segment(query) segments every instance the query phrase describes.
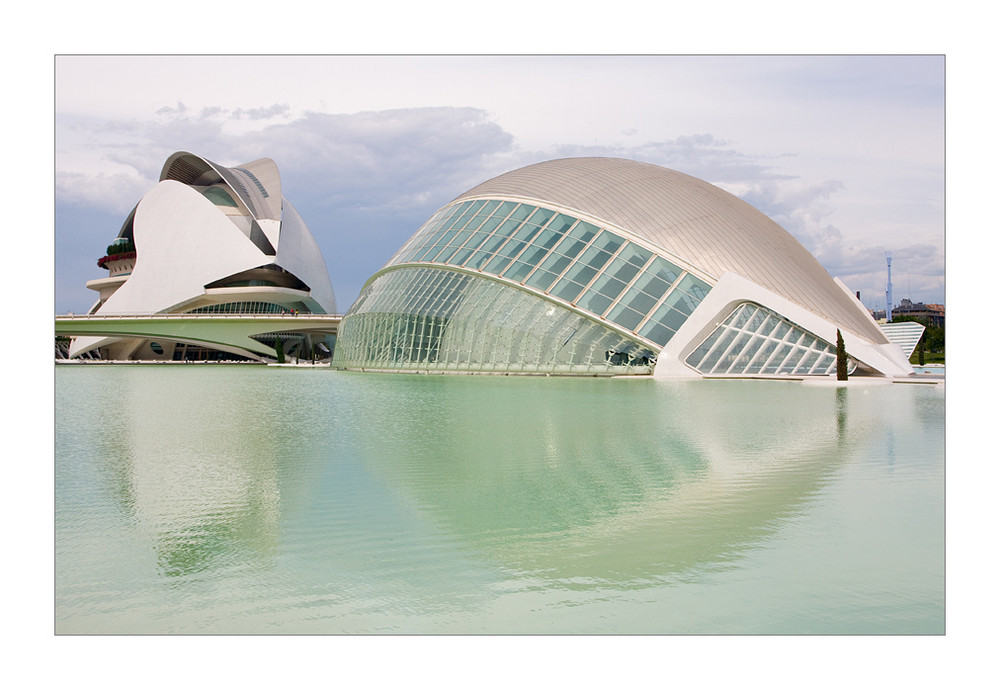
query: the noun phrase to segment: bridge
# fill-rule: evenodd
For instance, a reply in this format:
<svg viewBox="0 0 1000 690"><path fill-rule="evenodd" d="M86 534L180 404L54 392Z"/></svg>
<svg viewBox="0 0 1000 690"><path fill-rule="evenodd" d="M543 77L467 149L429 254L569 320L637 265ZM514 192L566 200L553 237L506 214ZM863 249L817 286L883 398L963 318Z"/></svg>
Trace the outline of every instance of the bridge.
<svg viewBox="0 0 1000 690"><path fill-rule="evenodd" d="M274 349L256 340L251 336L272 333L291 333L318 336L336 335L343 315L337 314L204 314L163 313L159 314L59 315L55 317L55 335L60 336L86 336L160 339L201 344L222 349L238 348L255 354L274 358L278 355Z"/></svg>

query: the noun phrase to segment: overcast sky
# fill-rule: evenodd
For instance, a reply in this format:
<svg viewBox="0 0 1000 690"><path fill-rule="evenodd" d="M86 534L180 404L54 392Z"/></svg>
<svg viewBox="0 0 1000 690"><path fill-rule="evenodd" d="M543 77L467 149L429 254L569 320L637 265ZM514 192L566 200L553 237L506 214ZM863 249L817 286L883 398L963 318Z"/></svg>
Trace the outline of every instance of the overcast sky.
<svg viewBox="0 0 1000 690"><path fill-rule="evenodd" d="M87 311L97 297L83 283L106 274L95 264L133 206L156 182L163 163L172 152L184 149L228 166L267 156L278 164L284 195L300 212L322 248L341 311L349 308L363 284L436 209L483 180L533 162L568 156L617 156L654 163L699 177L745 199L784 226L871 307L884 307L885 251L893 253L894 299L944 303L945 60L940 56L784 56L372 57L64 56L55 59L56 313Z"/></svg>

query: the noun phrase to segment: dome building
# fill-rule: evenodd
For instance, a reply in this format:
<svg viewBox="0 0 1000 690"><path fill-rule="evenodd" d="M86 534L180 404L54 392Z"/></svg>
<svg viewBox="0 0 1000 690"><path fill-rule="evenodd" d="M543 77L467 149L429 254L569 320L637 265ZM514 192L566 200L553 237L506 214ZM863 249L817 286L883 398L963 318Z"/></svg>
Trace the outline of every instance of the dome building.
<svg viewBox="0 0 1000 690"><path fill-rule="evenodd" d="M888 377L913 374L899 346L891 344L859 300L783 228L742 200L697 178L650 164L611 158L575 158L549 161L514 170L474 187L437 211L365 285L341 324L333 364L337 368L394 371L593 375L653 375L659 377L716 377L824 376L836 372L836 332L841 330L854 372Z"/></svg>
<svg viewBox="0 0 1000 690"><path fill-rule="evenodd" d="M336 303L325 261L308 227L282 193L278 166L267 157L231 169L185 151L171 154L162 168L159 181L136 205L98 265L110 271L107 277L86 283L100 295L89 313L104 316L146 314L273 314L290 313L335 314ZM102 357L119 360L259 358L262 354L238 347L163 339L87 336L75 338L69 350L70 358L97 350ZM299 334L291 345L305 348L307 338ZM260 338L260 342L274 346L274 334Z"/></svg>

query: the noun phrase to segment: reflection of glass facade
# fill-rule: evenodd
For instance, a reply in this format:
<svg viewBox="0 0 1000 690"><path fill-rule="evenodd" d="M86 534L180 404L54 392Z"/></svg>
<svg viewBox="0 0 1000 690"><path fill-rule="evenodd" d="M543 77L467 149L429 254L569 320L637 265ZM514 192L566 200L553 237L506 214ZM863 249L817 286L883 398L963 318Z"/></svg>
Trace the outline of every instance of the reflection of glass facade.
<svg viewBox="0 0 1000 690"><path fill-rule="evenodd" d="M455 204L440 211L417 232L389 262L389 266L410 263L435 263L475 270L511 281L576 307L661 347L666 343L710 290L709 285L666 259L612 231L544 207L510 201L477 199Z"/></svg>
<svg viewBox="0 0 1000 690"><path fill-rule="evenodd" d="M334 359L334 367L378 369L575 374L648 374L651 370L653 351L639 342L586 317L536 295L478 275L432 267L403 267L381 273L368 285L341 324Z"/></svg>
<svg viewBox="0 0 1000 690"><path fill-rule="evenodd" d="M700 345L686 359L686 363L705 375L829 375L836 372L836 348L763 307L750 303L743 303ZM857 364L851 361L849 368L853 369Z"/></svg>

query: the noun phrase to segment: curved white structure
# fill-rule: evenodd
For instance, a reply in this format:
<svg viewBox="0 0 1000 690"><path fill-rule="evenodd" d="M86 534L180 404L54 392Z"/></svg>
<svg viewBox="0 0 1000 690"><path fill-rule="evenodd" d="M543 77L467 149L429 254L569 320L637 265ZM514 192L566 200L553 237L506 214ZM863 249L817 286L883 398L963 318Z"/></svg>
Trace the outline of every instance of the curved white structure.
<svg viewBox="0 0 1000 690"><path fill-rule="evenodd" d="M159 183L139 201L99 265L109 270L109 276L86 284L101 295L89 313L102 315L170 313L335 313L336 302L322 253L301 217L282 194L278 170L272 159L261 159L230 169L190 153L178 152L169 157L162 169ZM71 358L97 348L113 359L176 359L178 342L155 343L140 339L78 337L69 349ZM235 348L218 348L239 356L258 358L255 354Z"/></svg>
<svg viewBox="0 0 1000 690"><path fill-rule="evenodd" d="M900 348L890 343L860 302L784 229L742 200L697 178L650 164L612 158L577 158L544 162L503 174L466 192L437 212L366 285L342 323L334 365L348 369L587 374L654 374L659 377L828 375L835 370L836 331L840 330L853 365L866 373L896 377L913 373Z"/></svg>

